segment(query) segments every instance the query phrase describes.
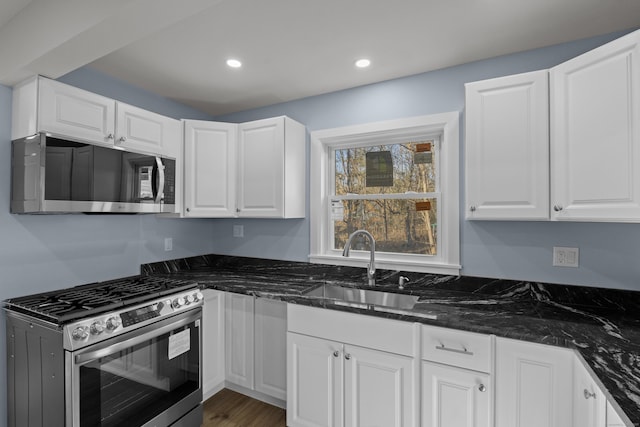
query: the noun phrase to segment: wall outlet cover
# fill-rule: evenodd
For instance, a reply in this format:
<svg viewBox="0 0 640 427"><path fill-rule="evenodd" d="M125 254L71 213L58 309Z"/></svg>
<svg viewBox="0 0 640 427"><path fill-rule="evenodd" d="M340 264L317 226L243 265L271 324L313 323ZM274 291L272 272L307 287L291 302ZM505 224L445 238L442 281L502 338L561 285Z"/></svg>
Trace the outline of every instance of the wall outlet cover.
<svg viewBox="0 0 640 427"><path fill-rule="evenodd" d="M579 249L572 247L553 247L553 266L566 267L572 267L577 268L579 265Z"/></svg>
<svg viewBox="0 0 640 427"><path fill-rule="evenodd" d="M164 239L164 247L165 251L172 251L172 238L170 237L168 237Z"/></svg>
<svg viewBox="0 0 640 427"><path fill-rule="evenodd" d="M233 225L233 237L240 238L244 237L244 229L243 225Z"/></svg>

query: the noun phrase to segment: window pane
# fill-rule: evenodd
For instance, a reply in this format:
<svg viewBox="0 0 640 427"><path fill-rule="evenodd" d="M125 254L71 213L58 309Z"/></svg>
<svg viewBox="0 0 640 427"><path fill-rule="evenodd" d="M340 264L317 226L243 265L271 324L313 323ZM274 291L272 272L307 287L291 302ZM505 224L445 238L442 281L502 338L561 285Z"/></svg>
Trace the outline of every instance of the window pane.
<svg viewBox="0 0 640 427"><path fill-rule="evenodd" d="M437 229L436 219L437 208L435 199L407 199L405 200L344 200L344 213L343 220L334 220L334 249L342 250L350 234L359 229L364 229L370 232L376 241L376 251L428 255L436 255ZM352 249L368 250L369 246L366 238L358 237L352 244Z"/></svg>
<svg viewBox="0 0 640 427"><path fill-rule="evenodd" d="M335 195L356 194L386 194L411 192L436 192L436 174L432 140L397 144L379 145L359 148L335 149Z"/></svg>

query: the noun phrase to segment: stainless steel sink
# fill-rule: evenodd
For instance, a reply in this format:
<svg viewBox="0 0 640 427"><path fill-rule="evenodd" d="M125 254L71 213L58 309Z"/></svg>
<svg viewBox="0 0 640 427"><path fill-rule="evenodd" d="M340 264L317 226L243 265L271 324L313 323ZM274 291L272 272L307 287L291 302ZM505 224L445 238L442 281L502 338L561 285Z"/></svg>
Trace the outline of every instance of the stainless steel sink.
<svg viewBox="0 0 640 427"><path fill-rule="evenodd" d="M399 309L409 310L413 308L419 298L418 296L365 289L359 289L326 284L308 292L304 295L322 297L352 304L355 306L360 305L368 306L369 305ZM373 307L363 307L367 309Z"/></svg>

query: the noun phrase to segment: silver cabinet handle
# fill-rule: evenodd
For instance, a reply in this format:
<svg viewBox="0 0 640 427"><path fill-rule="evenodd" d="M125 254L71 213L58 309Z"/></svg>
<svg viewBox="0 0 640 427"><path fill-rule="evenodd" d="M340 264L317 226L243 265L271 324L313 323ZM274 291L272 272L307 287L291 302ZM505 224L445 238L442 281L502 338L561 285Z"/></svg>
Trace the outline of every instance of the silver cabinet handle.
<svg viewBox="0 0 640 427"><path fill-rule="evenodd" d="M349 353L345 353L345 358L346 360L350 360L351 359L351 355Z"/></svg>
<svg viewBox="0 0 640 427"><path fill-rule="evenodd" d="M190 208L186 208L186 212L190 212Z"/></svg>
<svg viewBox="0 0 640 427"><path fill-rule="evenodd" d="M109 140L113 140L114 138L114 137L113 133L109 133L106 138Z"/></svg>
<svg viewBox="0 0 640 427"><path fill-rule="evenodd" d="M339 355L339 350L338 352L337 350L333 352L333 356L336 357L340 356Z"/></svg>
<svg viewBox="0 0 640 427"><path fill-rule="evenodd" d="M436 350L439 350L452 352L460 354L463 354L471 356L475 354L474 353L470 351L469 351L463 346L462 350L450 348L443 345L445 344L441 344L440 346L435 346Z"/></svg>
<svg viewBox="0 0 640 427"><path fill-rule="evenodd" d="M126 141L126 137L123 136L119 138L120 143L121 142L125 142Z"/></svg>
<svg viewBox="0 0 640 427"><path fill-rule="evenodd" d="M586 389L584 389L584 397L585 399L594 398L595 400L596 396L595 392L591 393Z"/></svg>
<svg viewBox="0 0 640 427"><path fill-rule="evenodd" d="M475 212L476 210L476 206L472 205L471 204L470 208L469 208L471 212Z"/></svg>
<svg viewBox="0 0 640 427"><path fill-rule="evenodd" d="M554 205L553 209L555 210L553 211L559 212L563 210L563 207L560 205Z"/></svg>
<svg viewBox="0 0 640 427"><path fill-rule="evenodd" d="M486 390L486 386L484 384L480 384L478 388L479 391L481 392L485 392Z"/></svg>

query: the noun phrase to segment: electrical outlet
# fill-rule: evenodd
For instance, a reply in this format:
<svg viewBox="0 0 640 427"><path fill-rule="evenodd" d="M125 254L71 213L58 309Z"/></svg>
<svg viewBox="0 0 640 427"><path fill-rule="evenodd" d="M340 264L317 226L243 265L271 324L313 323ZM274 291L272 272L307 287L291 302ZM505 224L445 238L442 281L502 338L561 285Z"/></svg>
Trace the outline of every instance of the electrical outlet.
<svg viewBox="0 0 640 427"><path fill-rule="evenodd" d="M170 237L168 237L164 239L164 250L167 251L172 251L172 238Z"/></svg>
<svg viewBox="0 0 640 427"><path fill-rule="evenodd" d="M244 226L242 225L233 225L233 237L239 238L243 238L244 236Z"/></svg>
<svg viewBox="0 0 640 427"><path fill-rule="evenodd" d="M579 249L570 247L553 247L553 266L566 267L572 267L577 268L579 265Z"/></svg>

